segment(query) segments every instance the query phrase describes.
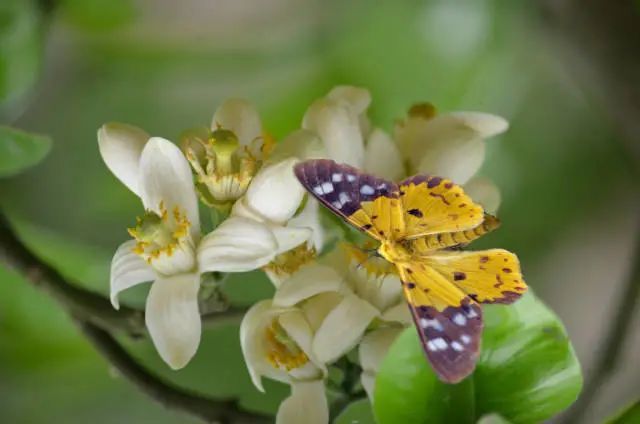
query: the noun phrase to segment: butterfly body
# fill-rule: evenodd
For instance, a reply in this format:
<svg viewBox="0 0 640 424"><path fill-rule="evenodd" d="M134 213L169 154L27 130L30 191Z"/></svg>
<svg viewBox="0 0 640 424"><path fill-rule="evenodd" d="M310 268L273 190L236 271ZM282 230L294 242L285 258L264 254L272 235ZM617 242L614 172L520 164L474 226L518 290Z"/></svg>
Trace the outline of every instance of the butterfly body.
<svg viewBox="0 0 640 424"><path fill-rule="evenodd" d="M477 252L457 252L449 249L465 245L498 226L497 219L484 213L482 207L476 204L453 182L439 177L418 175L396 183L362 173L352 167L321 159L303 162L296 166L295 173L302 185L323 204L347 222L379 241L378 254L393 265L403 285L403 292L426 354L438 376L445 382L456 383L473 371L479 354L482 326L482 311L478 303L511 303L527 291L516 256L500 248Z"/></svg>

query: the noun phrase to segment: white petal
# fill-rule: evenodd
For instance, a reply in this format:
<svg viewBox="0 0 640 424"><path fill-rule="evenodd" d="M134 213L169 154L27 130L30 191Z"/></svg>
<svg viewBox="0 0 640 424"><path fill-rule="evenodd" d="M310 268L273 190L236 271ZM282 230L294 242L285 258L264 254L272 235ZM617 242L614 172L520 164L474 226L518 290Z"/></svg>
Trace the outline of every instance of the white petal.
<svg viewBox="0 0 640 424"><path fill-rule="evenodd" d="M361 382L371 402L374 398L375 378L380 365L390 347L402 330L397 328L383 328L369 333L363 337L358 350L359 358L362 367Z"/></svg>
<svg viewBox="0 0 640 424"><path fill-rule="evenodd" d="M98 142L101 155L105 163L114 175L133 192L139 196L139 162L142 151L149 137L147 133L141 129L127 124L117 123L109 123L102 126L98 131Z"/></svg>
<svg viewBox="0 0 640 424"><path fill-rule="evenodd" d="M379 311L383 311L392 305L398 303L402 298L402 285L399 279L396 275L387 275L381 279L375 279L370 276L365 268L352 264L350 266L350 271L348 281L351 285L355 293L361 298L369 302L372 306L376 307Z"/></svg>
<svg viewBox="0 0 640 424"><path fill-rule="evenodd" d="M378 315L377 309L372 306L367 302L353 295L347 295L341 303L329 313L316 333L313 344L313 349L317 358L322 362L329 363L335 360L355 346L368 326L372 319Z"/></svg>
<svg viewBox="0 0 640 424"><path fill-rule="evenodd" d="M273 222L282 224L292 217L300 205L305 191L294 175L293 168L297 160L293 158L276 164L265 167L254 177L247 191L246 196L247 206L265 218Z"/></svg>
<svg viewBox="0 0 640 424"><path fill-rule="evenodd" d="M484 113L468 112L456 112L438 115L430 119L411 117L404 124L397 128L397 138L404 155L413 166L416 173L426 173L450 178L459 184L464 184L478 171L484 159L484 139L500 133L506 130L508 126L507 121L500 117Z"/></svg>
<svg viewBox="0 0 640 424"><path fill-rule="evenodd" d="M276 305L284 307L292 306L302 301L320 293L332 291L339 292L341 288L343 279L336 271L329 267L315 263L313 263L301 268L289 278L282 282L275 295L273 301Z"/></svg>
<svg viewBox="0 0 640 424"><path fill-rule="evenodd" d="M291 384L292 394L282 402L278 410L276 418L276 424L297 424L301 423L312 424L327 424L329 421L329 412L324 383L321 379L315 381L295 382Z"/></svg>
<svg viewBox="0 0 640 424"><path fill-rule="evenodd" d="M320 216L320 206L318 201L309 196L305 205L301 212L297 215L290 219L287 225L289 227L309 228L312 232L310 239L317 252L321 252L325 239L325 231L321 225Z"/></svg>
<svg viewBox="0 0 640 424"><path fill-rule="evenodd" d="M276 163L292 157L302 160L321 158L327 157L327 152L322 142L319 137L315 132L303 129L299 129L286 136L282 141L278 142L269 158L269 163Z"/></svg>
<svg viewBox="0 0 640 424"><path fill-rule="evenodd" d="M191 169L188 162L178 147L169 141L159 137L152 137L147 143L142 153L140 161L140 194L145 208L159 213L159 206L162 201L168 211L172 212L176 206L186 213L191 225L192 234L195 238L199 237L199 220L197 199Z"/></svg>
<svg viewBox="0 0 640 424"><path fill-rule="evenodd" d="M201 272L209 271L230 272L243 272L252 270L262 267L272 260L278 247L276 239L268 226L246 218L231 216L210 233L203 238L198 248L198 262Z"/></svg>
<svg viewBox="0 0 640 424"><path fill-rule="evenodd" d="M118 295L121 291L141 283L152 281L156 278L154 271L145 260L133 252L136 242L132 239L120 245L113 257L111 264L110 279L110 296L111 302L115 309L119 309Z"/></svg>
<svg viewBox="0 0 640 424"><path fill-rule="evenodd" d="M277 255L288 251L308 241L312 238L312 231L308 228L299 228L287 226L288 227L280 226L271 226L271 229L277 241L278 245L276 252Z"/></svg>
<svg viewBox="0 0 640 424"><path fill-rule="evenodd" d="M299 379L319 378L325 376L327 372L326 366L319 361L314 355L312 348L313 332L302 311L298 310L293 310L282 313L279 317L278 321L287 334L306 355L311 361L313 366L307 366L295 369L291 371L292 376Z"/></svg>
<svg viewBox="0 0 640 424"><path fill-rule="evenodd" d="M371 103L371 96L368 90L360 87L350 86L336 86L327 94L327 98L334 100L343 101L349 104L355 114L359 115L365 113Z"/></svg>
<svg viewBox="0 0 640 424"><path fill-rule="evenodd" d="M244 316L240 326L240 340L245 362L247 366L253 384L263 393L264 390L261 379L262 374L260 370L265 369L265 361L266 353L261 335L263 329L270 320L271 316L270 312L271 306L271 301L265 300L254 304Z"/></svg>
<svg viewBox="0 0 640 424"><path fill-rule="evenodd" d="M324 320L329 314L335 308L342 302L344 295L337 292L324 292L310 298L297 306L304 312L306 318L314 332L317 332Z"/></svg>
<svg viewBox="0 0 640 424"><path fill-rule="evenodd" d="M377 372L382 361L391 345L404 328L392 327L386 327L370 332L363 337L358 350L360 364L363 370Z"/></svg>
<svg viewBox="0 0 640 424"><path fill-rule="evenodd" d="M412 320L410 312L405 300L400 298L400 301L394 305L391 306L382 313L381 320L388 322L397 322L402 324L407 325L411 324Z"/></svg>
<svg viewBox="0 0 640 424"><path fill-rule="evenodd" d="M489 179L485 177L474 177L464 185L464 190L473 200L481 205L487 213L494 214L497 212L501 202L501 196L499 188Z"/></svg>
<svg viewBox="0 0 640 424"><path fill-rule="evenodd" d="M365 158L364 167L365 171L369 172L392 181L397 181L406 175L406 174L398 148L389 135L380 129L375 129L370 135L365 148Z"/></svg>
<svg viewBox="0 0 640 424"><path fill-rule="evenodd" d="M201 332L201 320L198 308L198 291L200 283L200 274L183 274L175 276L158 278L152 285L146 302L145 319L148 330L155 346L162 359L173 369L179 369L185 366L194 355L200 342Z"/></svg>
<svg viewBox="0 0 640 424"><path fill-rule="evenodd" d="M303 119L303 128L313 131L319 135L326 148L328 156L335 161L352 165L361 168L364 161L364 144L358 115L347 102L327 99L318 99L310 106Z"/></svg>
<svg viewBox="0 0 640 424"><path fill-rule="evenodd" d="M216 111L213 117L211 128L215 130L218 126L233 131L242 145L250 145L253 140L262 136L262 126L259 114L254 106L248 100L232 98L225 101Z"/></svg>

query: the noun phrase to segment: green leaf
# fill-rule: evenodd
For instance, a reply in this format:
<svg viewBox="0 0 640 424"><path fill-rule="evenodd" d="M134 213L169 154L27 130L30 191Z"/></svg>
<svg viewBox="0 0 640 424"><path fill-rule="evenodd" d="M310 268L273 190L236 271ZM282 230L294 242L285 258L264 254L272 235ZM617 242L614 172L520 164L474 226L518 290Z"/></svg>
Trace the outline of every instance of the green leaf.
<svg viewBox="0 0 640 424"><path fill-rule="evenodd" d="M35 82L40 68L42 48L42 41L40 25L42 20L35 2L27 0L3 0L0 4L0 110L9 113L8 106L21 97Z"/></svg>
<svg viewBox="0 0 640 424"><path fill-rule="evenodd" d="M625 408L615 416L605 421L608 424L629 424L636 423L640 422L640 400L636 400L635 402Z"/></svg>
<svg viewBox="0 0 640 424"><path fill-rule="evenodd" d="M541 302L530 292L512 306L490 305L484 307L485 327L480 358L475 374L456 385L448 385L439 381L425 357L415 330L410 327L394 342L382 364L376 381L374 413L381 424L396 422L413 423L452 422L475 422L483 415L497 413L512 423L535 423L549 419L567 407L578 397L582 384L582 377L579 363L564 329L557 317Z"/></svg>
<svg viewBox="0 0 640 424"><path fill-rule="evenodd" d="M0 126L0 178L12 176L38 163L44 158L51 148L51 140L46 136L31 134L12 128L4 126Z"/></svg>
<svg viewBox="0 0 640 424"><path fill-rule="evenodd" d="M375 420L373 416L370 403L368 399L360 399L349 404L336 418L333 422L333 424L375 424Z"/></svg>

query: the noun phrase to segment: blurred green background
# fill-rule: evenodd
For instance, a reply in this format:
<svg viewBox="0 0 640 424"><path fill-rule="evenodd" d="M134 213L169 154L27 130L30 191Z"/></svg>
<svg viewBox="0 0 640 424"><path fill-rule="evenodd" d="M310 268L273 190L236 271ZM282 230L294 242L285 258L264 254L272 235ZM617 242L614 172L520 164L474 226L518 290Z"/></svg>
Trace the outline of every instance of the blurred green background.
<svg viewBox="0 0 640 424"><path fill-rule="evenodd" d="M0 201L31 247L75 282L106 294L110 257L141 210L138 200L108 172L97 151L96 130L107 121L122 121L142 127L150 133L175 140L183 129L208 124L217 105L228 96L245 97L257 104L267 129L279 138L298 127L307 105L337 84L363 85L373 94L372 121L388 130L414 101L431 101L441 110L475 110L501 114L512 123L508 133L488 143L488 157L481 173L494 179L503 192L502 228L481 244L509 248L520 255L527 281L564 321L588 377L628 272L640 214L636 167L624 145L629 136L592 57L571 41L580 28L566 24L560 3L575 8L581 2L469 0L392 1L387 2L298 0L237 1L101 0L2 0L0 7L0 118L2 123L50 136L55 144L46 160L22 176L0 181ZM10 272L0 269L0 419L13 423L192 422L190 418L161 408L114 374L55 303ZM174 381L209 394L239 396L244 407L272 413L288 389L267 383L267 395L259 394L250 383L240 352L236 325L207 330L195 360L181 372L168 372L147 341L133 342L130 347L143 362ZM624 342L624 352L614 373L589 407L588 422L599 422L640 395L640 334L633 330ZM271 293L268 283L257 274L235 276L227 288L237 304L248 304ZM142 302L146 288L136 288L124 298L133 304Z"/></svg>

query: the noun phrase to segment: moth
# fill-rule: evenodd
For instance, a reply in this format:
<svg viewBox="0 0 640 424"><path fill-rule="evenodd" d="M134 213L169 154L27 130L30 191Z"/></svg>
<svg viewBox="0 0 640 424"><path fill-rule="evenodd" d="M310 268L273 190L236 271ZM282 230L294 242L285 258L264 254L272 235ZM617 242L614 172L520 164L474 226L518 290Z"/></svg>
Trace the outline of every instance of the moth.
<svg viewBox="0 0 640 424"><path fill-rule="evenodd" d="M473 372L479 356L483 323L480 304L502 303L507 304L514 302L527 290L516 255L500 248L474 252L451 249L465 245L499 226L498 219L486 213L460 187L447 179L435 176L417 175L396 183L361 172L355 168L324 159L300 162L294 169L295 175L306 190L334 213L356 228L366 233L380 243L376 252L394 266L403 286L403 293L409 307L425 353L434 370L441 380L447 383L459 382Z"/></svg>

